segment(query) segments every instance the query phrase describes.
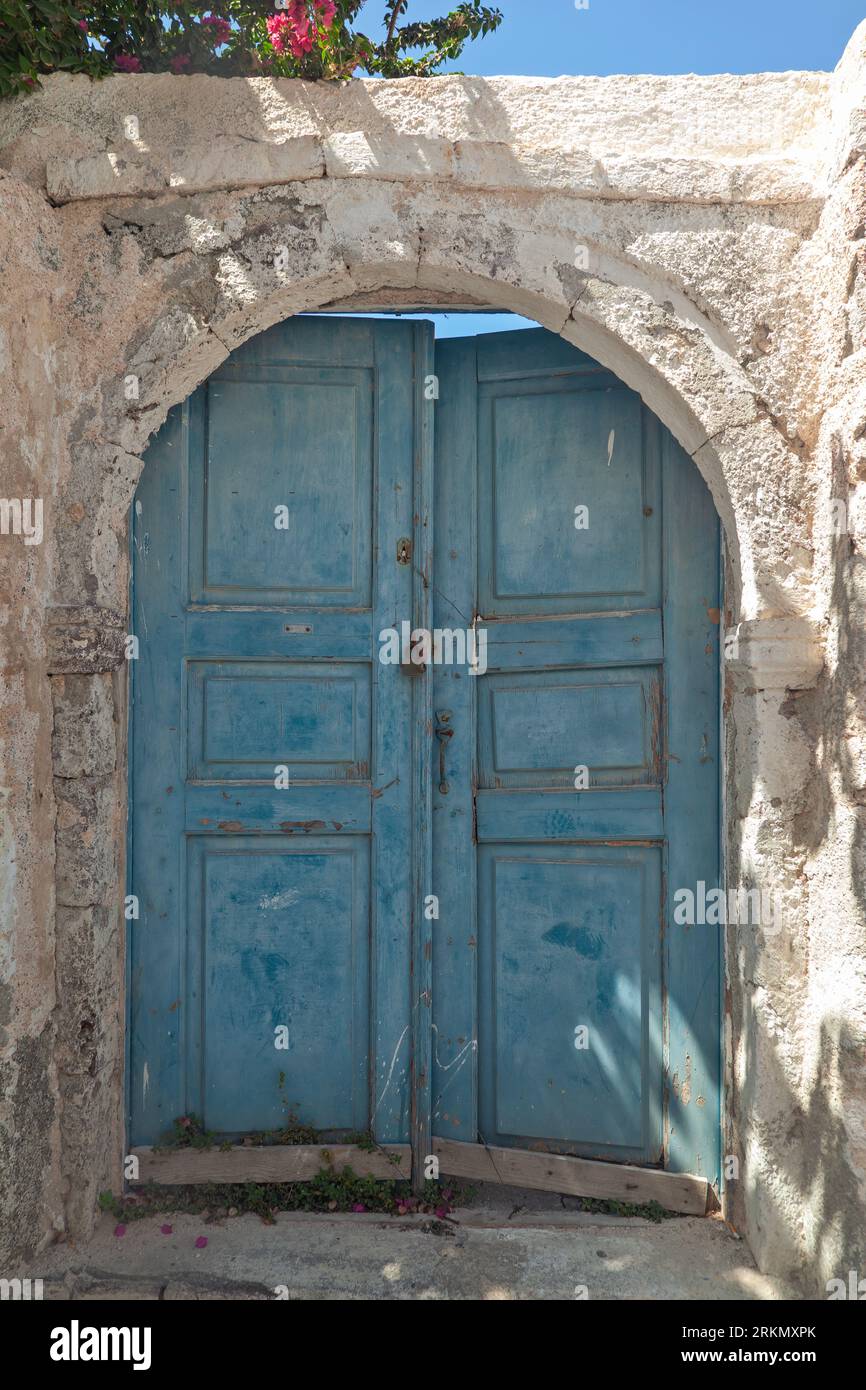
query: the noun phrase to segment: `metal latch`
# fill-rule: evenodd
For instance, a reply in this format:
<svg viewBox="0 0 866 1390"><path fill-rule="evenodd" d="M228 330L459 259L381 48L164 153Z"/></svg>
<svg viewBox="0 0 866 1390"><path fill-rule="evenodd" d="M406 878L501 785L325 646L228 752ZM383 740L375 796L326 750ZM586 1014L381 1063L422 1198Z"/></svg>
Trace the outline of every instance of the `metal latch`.
<svg viewBox="0 0 866 1390"><path fill-rule="evenodd" d="M409 660L400 662L400 670L406 675L413 678L421 676L426 672L426 664L422 662L416 662L409 659Z"/></svg>

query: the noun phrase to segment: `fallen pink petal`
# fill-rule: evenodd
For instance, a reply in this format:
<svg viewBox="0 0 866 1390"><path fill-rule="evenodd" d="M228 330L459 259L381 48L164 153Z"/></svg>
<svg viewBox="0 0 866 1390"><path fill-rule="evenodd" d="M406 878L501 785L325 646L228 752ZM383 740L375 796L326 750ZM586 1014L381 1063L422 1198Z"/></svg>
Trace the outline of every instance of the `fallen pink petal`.
<svg viewBox="0 0 866 1390"><path fill-rule="evenodd" d="M115 1237L123 1237L126 1233L126 1225L122 1224L118 1224L114 1229L114 1233Z"/></svg>
<svg viewBox="0 0 866 1390"><path fill-rule="evenodd" d="M196 1238L195 1244L195 1248L201 1249L206 1247L208 1243L208 1237L200 1236Z"/></svg>

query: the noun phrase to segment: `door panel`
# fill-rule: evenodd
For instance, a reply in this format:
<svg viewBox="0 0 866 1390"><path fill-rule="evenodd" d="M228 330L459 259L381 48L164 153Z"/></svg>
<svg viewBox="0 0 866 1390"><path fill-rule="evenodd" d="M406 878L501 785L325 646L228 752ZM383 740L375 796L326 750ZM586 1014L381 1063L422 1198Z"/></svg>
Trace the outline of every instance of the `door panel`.
<svg viewBox="0 0 866 1390"><path fill-rule="evenodd" d="M207 448L201 470L193 469L193 505L202 507L204 527L194 527L192 557L202 601L261 601L265 596L294 604L325 603L369 606L371 587L371 523L373 488L372 368L336 372L280 364L250 380L247 369L232 361L208 384ZM248 452L252 430L256 441L255 488L244 487L237 463ZM291 567L286 567L286 533L273 526L274 506L288 506Z"/></svg>
<svg viewBox="0 0 866 1390"><path fill-rule="evenodd" d="M659 849L529 845L514 847L484 845L479 849L481 1011L479 1053L481 1060L481 1128L487 1142L525 1146L539 1140L564 1151L571 1145L636 1162L659 1160L662 1143L660 1089L655 1081L661 1066L660 938L657 928L660 887Z"/></svg>
<svg viewBox="0 0 866 1390"><path fill-rule="evenodd" d="M216 1133L275 1128L285 1123L286 1104L308 1124L327 1130L364 1130L369 1117L369 839L318 836L296 846L282 837L258 836L254 850L240 834L214 842L212 837L196 836L189 841L189 1003L202 1022L191 1036L188 1063L191 1109L203 1116ZM275 1028L288 1027L288 1049L275 1050Z"/></svg>
<svg viewBox="0 0 866 1390"><path fill-rule="evenodd" d="M565 614L612 609L658 606L660 591L660 534L656 458L643 444L643 414L639 399L592 361L556 338L539 353L541 331L507 335L522 340L511 345L492 344L489 337L478 339L477 388L479 583L479 611L486 617Z"/></svg>
<svg viewBox="0 0 866 1390"><path fill-rule="evenodd" d="M367 776L371 757L371 665L355 663L292 663L233 661L189 662L188 699L188 777L197 780L272 778L274 762L287 766L290 779L349 779Z"/></svg>
<svg viewBox="0 0 866 1390"><path fill-rule="evenodd" d="M402 539L415 537L414 506L426 403L422 387L432 351L429 325L354 321L338 325L300 318L271 330L237 352L169 420L148 453L134 515L134 613L141 654L133 675L132 855L130 889L141 905L131 931L130 1081L133 1143L155 1142L181 1113L194 1112L215 1132L240 1133L284 1124L287 1107L328 1134L372 1128L380 1140L405 1141L409 1135L413 889L408 868L418 844L413 825L413 682L377 659L379 630L415 612L413 569L400 561Z"/></svg>
<svg viewBox="0 0 866 1390"><path fill-rule="evenodd" d="M613 666L600 670L527 670L521 673L497 673L484 680L480 688L480 787L574 787L575 752L584 754L576 760L587 767L592 784L633 784L655 780L657 774L653 716L658 707L661 677L657 667L633 668Z"/></svg>

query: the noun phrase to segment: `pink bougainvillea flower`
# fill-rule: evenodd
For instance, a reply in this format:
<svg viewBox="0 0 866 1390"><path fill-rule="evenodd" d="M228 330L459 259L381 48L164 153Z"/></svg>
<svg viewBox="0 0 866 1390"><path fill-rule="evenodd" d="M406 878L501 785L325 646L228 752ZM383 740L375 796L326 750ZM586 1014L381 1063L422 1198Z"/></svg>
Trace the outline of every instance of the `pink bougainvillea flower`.
<svg viewBox="0 0 866 1390"><path fill-rule="evenodd" d="M284 54L290 43L291 25L287 15L282 13L266 17L266 25L270 41L275 52L279 54Z"/></svg>
<svg viewBox="0 0 866 1390"><path fill-rule="evenodd" d="M232 34L231 23L226 19L211 13L202 18L201 25L209 30L209 37L215 48L226 43Z"/></svg>
<svg viewBox="0 0 866 1390"><path fill-rule="evenodd" d="M291 52L294 57L298 58L312 49L312 37L309 32L309 20L305 13L301 16L296 16L296 12L292 10L269 16L266 21L269 37L275 52L281 55ZM301 27L298 27L298 17L301 21Z"/></svg>
<svg viewBox="0 0 866 1390"><path fill-rule="evenodd" d="M168 1224L163 1224L160 1229L161 1234L165 1235L169 1235L173 1233L173 1229L172 1225Z"/></svg>
<svg viewBox="0 0 866 1390"><path fill-rule="evenodd" d="M447 1204L441 1204L436 1206L434 1214L437 1218L442 1219L448 1216L451 1207Z"/></svg>
<svg viewBox="0 0 866 1390"><path fill-rule="evenodd" d="M351 1210L356 1213L364 1213L367 1209L364 1203L358 1202L353 1204Z"/></svg>
<svg viewBox="0 0 866 1390"><path fill-rule="evenodd" d="M82 32L87 33L88 31L88 24L86 20L82 19L77 21L77 25Z"/></svg>
<svg viewBox="0 0 866 1390"><path fill-rule="evenodd" d="M182 74L191 66L191 58L189 54L183 53L179 53L174 55L170 61L171 70L176 74ZM182 1121L187 1127L190 1121Z"/></svg>
<svg viewBox="0 0 866 1390"><path fill-rule="evenodd" d="M311 18L306 0L290 0L287 9L267 18L266 22L270 41L276 53L285 54L288 50L296 58L301 58L305 53L309 53L319 36L317 27ZM316 18L325 29L330 28L337 10L332 0L322 0L314 8Z"/></svg>
<svg viewBox="0 0 866 1390"><path fill-rule="evenodd" d="M115 1237L123 1237L126 1232L126 1225L122 1224L117 1224L114 1230Z"/></svg>
<svg viewBox="0 0 866 1390"><path fill-rule="evenodd" d="M195 1241L195 1248L201 1249L206 1247L208 1243L208 1238L203 1236L198 1236Z"/></svg>
<svg viewBox="0 0 866 1390"><path fill-rule="evenodd" d="M121 53L115 56L114 63L115 67L119 72L136 73L142 71L142 64L138 57Z"/></svg>
<svg viewBox="0 0 866 1390"><path fill-rule="evenodd" d="M277 43L282 44L282 39L281 32L285 24L285 16L281 14L266 16L266 25L269 39L272 45L278 52L282 50L277 48Z"/></svg>

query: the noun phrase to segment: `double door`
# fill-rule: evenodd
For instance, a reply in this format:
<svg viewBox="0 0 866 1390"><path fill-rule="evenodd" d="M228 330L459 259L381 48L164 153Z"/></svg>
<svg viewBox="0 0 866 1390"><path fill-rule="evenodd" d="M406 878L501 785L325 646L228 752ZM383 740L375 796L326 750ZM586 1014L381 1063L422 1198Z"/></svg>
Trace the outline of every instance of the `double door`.
<svg viewBox="0 0 866 1390"><path fill-rule="evenodd" d="M692 463L631 391L589 358L542 329L435 342L429 322L308 317L285 322L247 344L171 415L149 450L133 514L134 624L140 654L133 666L130 890L139 907L130 925L130 1098L132 1143L154 1143L180 1114L196 1114L210 1132L229 1136L281 1127L290 1113L331 1140L370 1131L379 1142L411 1142L418 1163L438 1138L657 1165L717 1177L719 1120L719 939L714 927L677 927L670 908L675 889L718 882L718 528L711 501Z"/></svg>

